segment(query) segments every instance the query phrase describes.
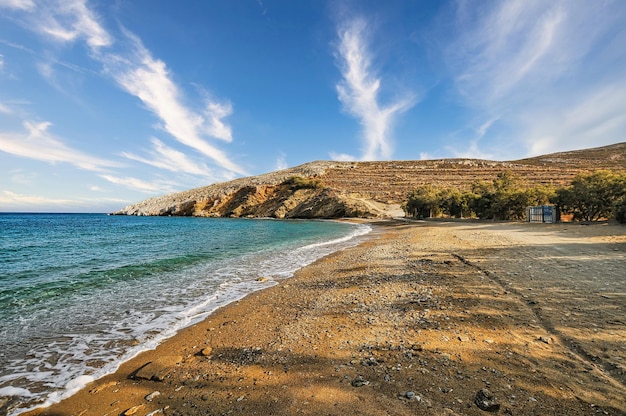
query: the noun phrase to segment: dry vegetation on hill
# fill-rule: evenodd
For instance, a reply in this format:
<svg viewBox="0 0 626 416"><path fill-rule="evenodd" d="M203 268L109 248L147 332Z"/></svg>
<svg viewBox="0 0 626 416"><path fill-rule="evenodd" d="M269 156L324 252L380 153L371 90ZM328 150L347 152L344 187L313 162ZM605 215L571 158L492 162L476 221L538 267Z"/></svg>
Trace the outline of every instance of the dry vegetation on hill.
<svg viewBox="0 0 626 416"><path fill-rule="evenodd" d="M569 183L575 175L581 172L602 169L626 171L626 142L604 147L553 154L515 161L504 162L470 159L449 159L418 161L342 162L318 161L271 173L255 176L149 199L126 207L115 214L128 215L160 215L246 217L307 218L364 217L384 217L405 200L410 191L421 185L428 184L444 187L455 187L465 191L475 180L493 180L497 174L506 171L514 171L529 187L541 184L560 186ZM301 187L294 184L292 178L302 178L317 182L317 187Z"/></svg>

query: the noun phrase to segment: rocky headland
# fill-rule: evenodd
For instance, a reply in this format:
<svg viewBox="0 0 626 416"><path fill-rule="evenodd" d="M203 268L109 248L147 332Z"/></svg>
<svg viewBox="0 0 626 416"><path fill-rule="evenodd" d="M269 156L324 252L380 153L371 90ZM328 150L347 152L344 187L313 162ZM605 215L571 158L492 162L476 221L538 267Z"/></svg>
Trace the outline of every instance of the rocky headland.
<svg viewBox="0 0 626 416"><path fill-rule="evenodd" d="M301 218L337 218L348 217L371 218L386 218L403 215L400 206L410 191L421 185L428 184L443 187L454 187L465 190L476 180L492 180L499 173L512 170L529 186L541 185L566 185L577 173L599 169L626 171L626 142L603 147L551 154L532 158L506 162L472 159L447 159L416 161L343 162L318 161L271 173L244 178L153 198L130 205L112 214L119 215L241 217Z"/></svg>

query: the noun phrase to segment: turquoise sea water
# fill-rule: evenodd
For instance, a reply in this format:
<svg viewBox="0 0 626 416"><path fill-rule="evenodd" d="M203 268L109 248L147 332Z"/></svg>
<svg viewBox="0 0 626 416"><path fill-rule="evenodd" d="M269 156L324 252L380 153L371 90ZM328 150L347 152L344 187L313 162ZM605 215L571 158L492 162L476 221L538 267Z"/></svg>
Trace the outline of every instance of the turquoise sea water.
<svg viewBox="0 0 626 416"><path fill-rule="evenodd" d="M92 380L115 370L119 364L143 350L154 347L181 328L201 320L217 308L292 275L297 269L329 253L356 244L369 230L369 226L323 221L292 221L163 217L130 217L95 214L0 214L0 414L15 414L37 405L57 401ZM270 277L268 282L256 281L260 277Z"/></svg>

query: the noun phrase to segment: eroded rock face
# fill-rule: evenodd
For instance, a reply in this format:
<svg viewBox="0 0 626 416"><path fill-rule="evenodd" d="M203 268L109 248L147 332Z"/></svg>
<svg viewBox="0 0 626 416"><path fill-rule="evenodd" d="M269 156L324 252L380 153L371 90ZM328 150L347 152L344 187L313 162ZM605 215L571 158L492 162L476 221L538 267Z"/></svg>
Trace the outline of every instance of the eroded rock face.
<svg viewBox="0 0 626 416"><path fill-rule="evenodd" d="M347 217L380 218L385 217L383 210L351 196L346 196L327 188L303 189L292 189L286 185L264 186L244 186L231 194L208 200L197 200L193 199L175 204L169 204L162 206L160 201L147 201L127 207L115 214L124 215L190 216L221 217L236 217L297 218L338 218Z"/></svg>

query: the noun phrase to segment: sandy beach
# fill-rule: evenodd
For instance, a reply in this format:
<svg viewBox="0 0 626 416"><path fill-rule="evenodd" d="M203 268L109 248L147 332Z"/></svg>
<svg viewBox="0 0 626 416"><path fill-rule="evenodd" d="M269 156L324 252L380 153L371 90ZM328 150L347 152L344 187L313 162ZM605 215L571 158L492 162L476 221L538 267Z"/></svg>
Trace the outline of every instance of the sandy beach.
<svg viewBox="0 0 626 416"><path fill-rule="evenodd" d="M489 412L508 415L626 415L626 227L614 225L542 224L445 221L411 222L391 221L373 224L372 238L359 246L333 254L297 272L294 277L219 310L203 322L187 328L152 351L148 351L121 366L115 374L100 379L64 401L30 414L43 415L298 415L481 415Z"/></svg>

